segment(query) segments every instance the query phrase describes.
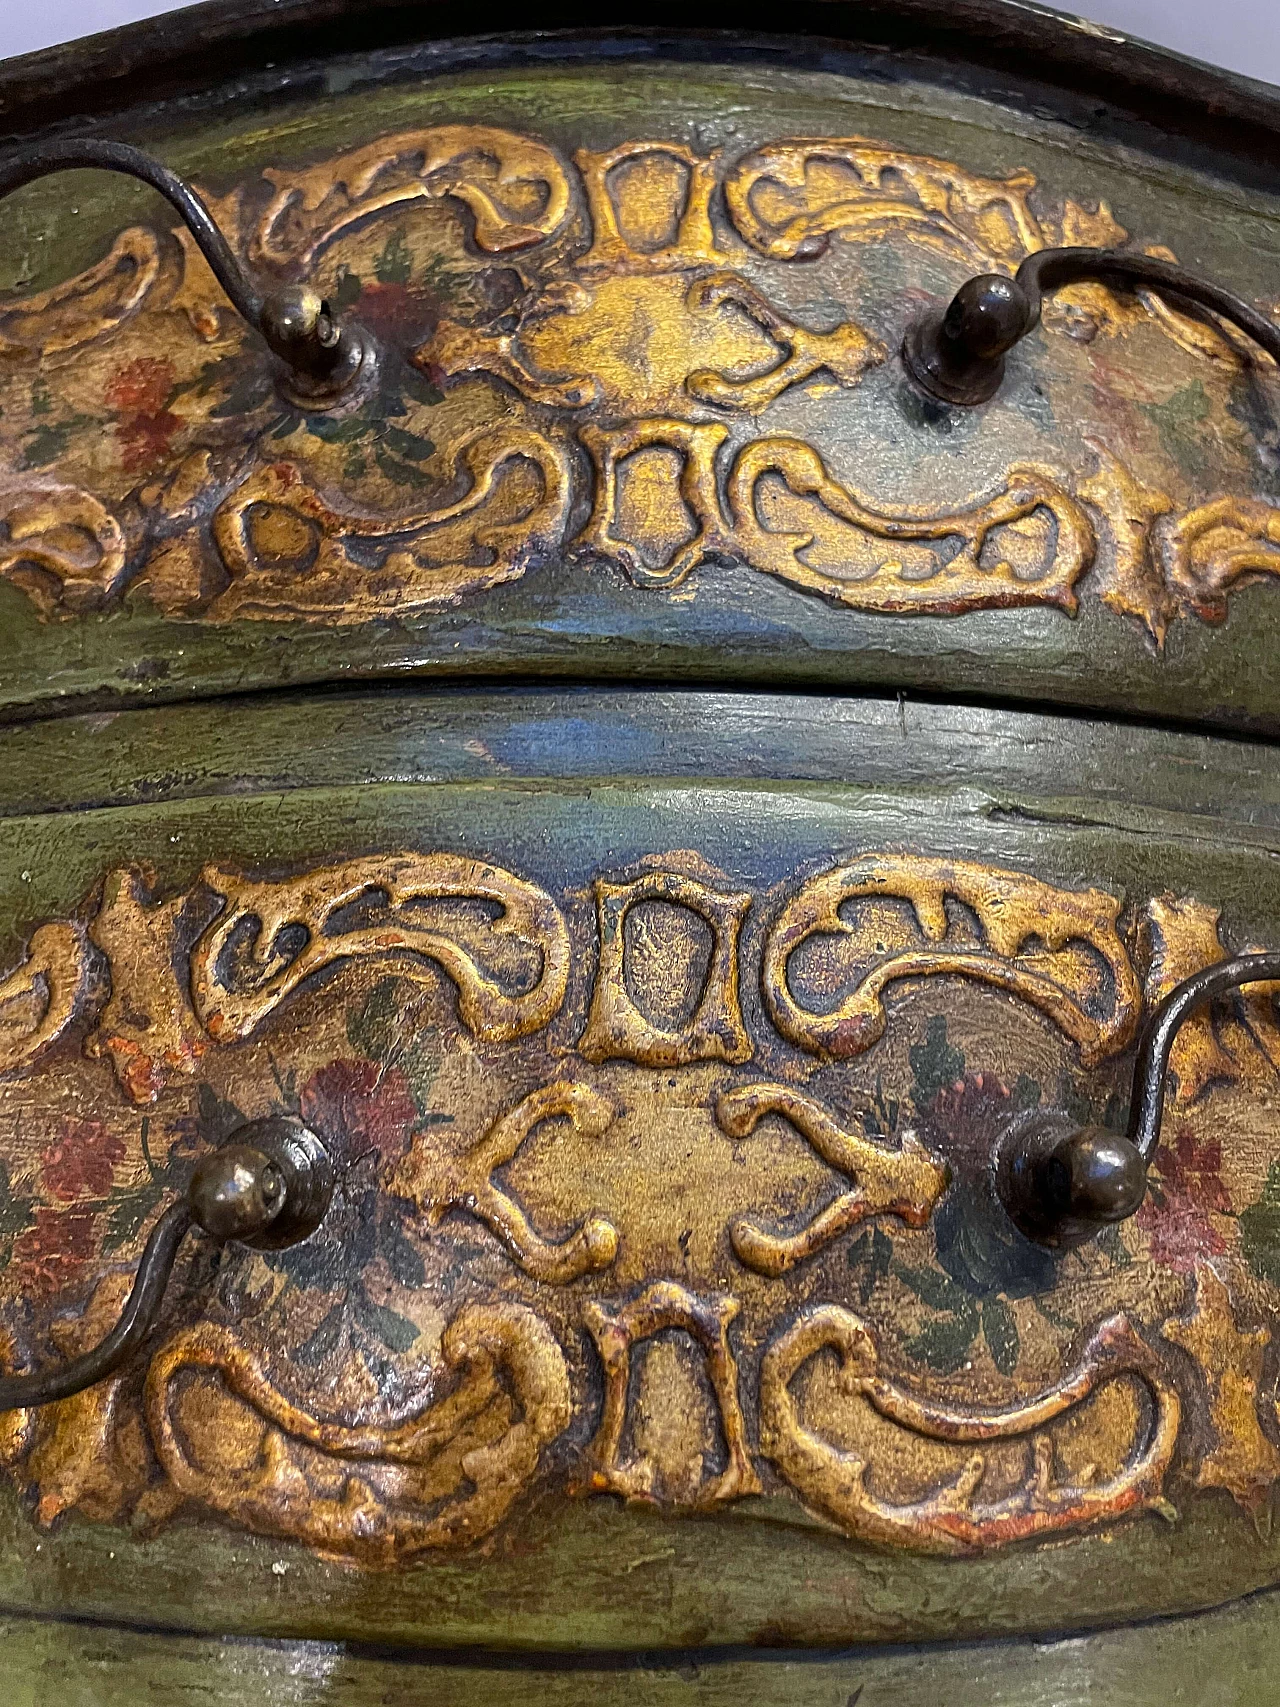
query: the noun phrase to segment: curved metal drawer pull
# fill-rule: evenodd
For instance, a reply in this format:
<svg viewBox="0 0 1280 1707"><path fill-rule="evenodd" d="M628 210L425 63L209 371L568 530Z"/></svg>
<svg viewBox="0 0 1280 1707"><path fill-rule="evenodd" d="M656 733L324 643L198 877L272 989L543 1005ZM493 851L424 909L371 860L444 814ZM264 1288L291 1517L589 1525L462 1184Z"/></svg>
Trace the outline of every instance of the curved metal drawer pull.
<svg viewBox="0 0 1280 1707"><path fill-rule="evenodd" d="M1280 981L1280 952L1238 956L1209 967L1178 984L1147 1019L1140 1037L1134 1068L1128 1128L1124 1135L1101 1127L1082 1127L1061 1109L1035 1109L1016 1118L1006 1130L996 1150L994 1165L997 1193L1020 1231L1038 1243L1063 1248L1084 1242L1104 1225L1131 1217L1142 1204L1159 1141L1170 1053L1180 1027L1195 1011L1214 998L1247 984Z"/></svg>
<svg viewBox="0 0 1280 1707"><path fill-rule="evenodd" d="M1074 247L1041 250L1023 261L1014 278L995 274L979 275L962 286L944 312L930 314L907 329L902 355L909 373L924 390L940 401L972 407L995 396L1004 378L1006 354L1039 323L1044 293L1087 280L1125 288L1148 287L1177 300L1209 309L1244 332L1280 364L1280 327L1237 296L1170 263L1153 257Z"/></svg>
<svg viewBox="0 0 1280 1707"><path fill-rule="evenodd" d="M196 1168L184 1197L162 1214L147 1243L131 1293L116 1325L93 1350L51 1371L0 1376L0 1412L51 1403L68 1397L106 1378L130 1356L154 1325L180 1245L193 1223L220 1244L235 1241L260 1248L279 1249L302 1241L318 1228L329 1206L334 1182L332 1163L321 1140L293 1116L277 1116L244 1125Z"/></svg>
<svg viewBox="0 0 1280 1707"><path fill-rule="evenodd" d="M318 293L304 286L265 290L238 259L197 193L170 169L137 148L118 142L90 139L47 142L4 159L0 166L0 199L44 176L68 169L97 168L129 174L152 186L171 203L185 224L221 286L240 315L255 328L288 371L280 383L288 398L304 409L322 409L335 403L374 359L373 345L362 328L341 325Z"/></svg>

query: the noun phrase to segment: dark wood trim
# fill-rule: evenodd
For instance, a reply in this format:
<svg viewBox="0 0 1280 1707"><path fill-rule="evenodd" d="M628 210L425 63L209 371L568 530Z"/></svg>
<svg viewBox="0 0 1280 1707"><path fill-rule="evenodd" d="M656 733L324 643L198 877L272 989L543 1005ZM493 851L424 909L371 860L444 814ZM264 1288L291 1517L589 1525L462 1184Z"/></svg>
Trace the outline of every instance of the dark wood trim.
<svg viewBox="0 0 1280 1707"><path fill-rule="evenodd" d="M208 95L212 66L224 96L228 78L250 78L255 92L286 97L315 84L323 62L338 55L395 50L405 71L499 64L510 59L608 57L762 58L768 62L834 69L858 60L862 70L888 77L912 69L1024 107L1050 96L1069 122L1113 134L1128 124L1182 140L1264 184L1280 169L1280 90L1129 39L1024 0L801 0L786 11L787 36L743 34L741 7L705 0L698 11L699 29L689 30L690 8L655 0L637 9L610 7L610 30L596 29L601 9L563 1L538 8L533 32L528 7L498 1L484 12L485 35L457 37L457 10L432 0L209 0L203 4L0 64L0 134L11 138L54 127L102 125L115 114Z"/></svg>

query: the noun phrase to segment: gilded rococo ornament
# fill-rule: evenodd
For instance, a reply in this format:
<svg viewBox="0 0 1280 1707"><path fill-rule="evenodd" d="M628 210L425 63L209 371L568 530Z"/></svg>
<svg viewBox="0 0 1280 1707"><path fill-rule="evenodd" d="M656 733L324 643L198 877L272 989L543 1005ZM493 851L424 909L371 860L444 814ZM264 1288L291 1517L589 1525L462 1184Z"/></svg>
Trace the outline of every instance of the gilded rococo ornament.
<svg viewBox="0 0 1280 1707"><path fill-rule="evenodd" d="M164 1200L237 1121L290 1112L320 1132L340 1165L335 1208L311 1240L284 1250L239 1251L212 1292L190 1289L145 1359L70 1400L0 1418L0 1459L47 1525L66 1512L156 1526L185 1511L376 1569L493 1535L541 1488L643 1502L673 1513L782 1493L850 1539L962 1555L1153 1516L1173 1523L1186 1491L1222 1489L1263 1525L1280 1471L1280 1423L1266 1359L1280 1260L1280 1167L1259 1144L1205 1140L1198 1105L1280 1073L1272 990L1253 989L1186 1029L1150 1201L1116 1236L1063 1263L989 1218L991 1136L1012 1112L1052 1094L1017 1068L1026 1059L1105 1071L1170 981L1226 955L1217 915L1192 897L1155 896L1132 915L1114 895L949 857L867 850L771 889L739 888L694 854L672 853L555 894L495 861L405 850L266 876L210 864L187 891L158 896L140 868L110 872L81 917L42 923L0 990L0 1359L12 1371L93 1345L118 1312L134 1254Z"/></svg>
<svg viewBox="0 0 1280 1707"><path fill-rule="evenodd" d="M543 140L487 126L447 125L391 135L301 170L275 168L210 205L250 263L282 276L316 279L377 334L386 360L374 391L323 420L284 410L189 237L132 227L80 278L0 308L0 348L9 355L0 456L0 569L48 615L71 615L116 601L135 582L168 614L338 624L412 614L475 597L556 557L616 565L637 588L678 589L707 562L733 561L862 612L939 615L1037 604L1075 613L1083 585L1160 640L1179 613L1222 621L1231 589L1280 565L1280 509L1254 492L1198 492L1154 442L1156 414L1102 374L1099 411L1079 458L1018 457L958 503L887 504L863 488L842 406L895 360L892 302L874 304L856 262L887 242L932 281L943 268L1011 273L1026 256L1060 243L1115 247L1129 236L1107 207L1050 206L1027 171L989 179L955 164L857 138L771 140L736 157L655 138L564 156ZM1061 292L1046 313L1049 329L1068 345L1154 336L1211 412L1248 359L1233 335L1141 291L1135 298L1085 283ZM828 256L841 263L810 290Z"/></svg>

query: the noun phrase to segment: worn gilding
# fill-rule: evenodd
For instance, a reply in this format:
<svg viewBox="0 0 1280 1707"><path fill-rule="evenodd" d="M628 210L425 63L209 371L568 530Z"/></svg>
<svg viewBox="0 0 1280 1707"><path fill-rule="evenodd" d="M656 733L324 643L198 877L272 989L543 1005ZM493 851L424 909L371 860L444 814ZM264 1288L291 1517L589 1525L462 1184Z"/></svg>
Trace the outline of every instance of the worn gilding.
<svg viewBox="0 0 1280 1707"><path fill-rule="evenodd" d="M865 612L936 615L1041 603L1074 613L1086 574L1102 602L1142 622L1159 641L1178 614L1219 622L1236 583L1276 572L1280 521L1270 500L1248 491L1196 493L1154 449L1133 408L1133 382L1105 351L1148 327L1208 375L1242 373L1247 356L1221 327L1176 312L1148 292L1130 299L1095 284L1065 290L1045 314L1048 338L1098 344L1096 420L1061 461L1014 460L958 503L889 504L867 489L848 453L838 399L897 354L869 327L856 264L862 246L887 242L971 269L1012 271L1027 254L1060 242L1110 247L1131 240L1106 204L1050 203L1028 170L993 180L954 163L856 138L770 141L743 154L642 137L568 157L536 136L460 123L391 134L301 170L273 167L213 204L246 257L284 277L312 277L383 340L380 388L328 419L283 413L260 354L225 308L201 258L182 236L132 228L83 276L5 310L8 341L21 355L5 389L4 571L49 615L107 606L134 580L170 615L351 624L471 599L563 552L588 569L603 558L657 596L721 556ZM872 307L896 338L921 297L911 290ZM803 306L809 267L834 251L822 306ZM418 205L433 201L466 218L405 224ZM1162 344L1146 338L1142 348L1156 383ZM56 480L42 470L44 441L58 444ZM1048 407L1067 406L1049 361Z"/></svg>
<svg viewBox="0 0 1280 1707"><path fill-rule="evenodd" d="M1258 1314L1268 1280L1274 1171L1179 1124L1141 1217L1075 1259L1090 1275L1070 1321L1051 1300L1068 1271L1013 1235L990 1191L990 1156L1004 1121L1049 1092L994 1030L972 1064L949 1038L994 999L1021 1009L1063 1071L1118 1059L1169 965L1205 964L1224 951L1202 902L1157 897L1122 917L1122 898L979 862L880 850L762 889L734 887L699 854L669 851L555 893L490 860L400 850L269 877L210 862L185 894L155 895L141 869L112 871L76 920L43 922L10 980L5 1181L9 1366L95 1340L120 1299L119 1274L83 1284L137 1240L204 1147L240 1116L299 1111L336 1151L344 1182L325 1228L297 1251L236 1255L215 1285L188 1281L188 1308L140 1371L10 1424L6 1463L45 1524L69 1510L156 1526L193 1513L364 1566L389 1567L492 1534L531 1497L637 1499L671 1515L780 1495L859 1541L968 1554L1151 1514L1176 1524L1181 1483L1224 1488L1256 1518L1280 1469ZM1203 1021L1207 1046L1247 1036L1273 1076L1265 998L1247 991L1235 1013ZM1184 1051L1188 1105L1231 1071L1200 1072ZM55 943L95 973L59 971ZM864 1056L874 1075L831 1079Z"/></svg>
<svg viewBox="0 0 1280 1707"><path fill-rule="evenodd" d="M1151 1193L1136 1218L1064 1257L1021 1242L991 1194L991 1148L1011 1117L1040 1104L1116 1125L1142 1015L1188 972L1275 937L1275 785L1266 748L943 705L954 689L1212 718L1274 712L1266 664L1280 551L1274 373L1218 325L1092 285L1058 295L994 406L967 420L922 402L897 360L905 325L970 275L1066 242L1176 254L1275 312L1262 199L1038 112L863 72L619 63L369 73L291 89L267 118L237 94L213 122L174 110L145 142L197 182L240 255L272 283L314 281L382 350L368 389L330 416L293 410L186 235L115 183L24 191L0 319L0 702L192 696L188 706L11 730L0 807L0 1368L42 1368L94 1345L117 1316L146 1235L202 1157L244 1119L297 1113L325 1138L340 1178L326 1225L286 1252L188 1243L154 1336L112 1379L55 1407L0 1416L0 1599L8 1610L298 1640L282 1682L271 1649L168 1634L63 1645L108 1691L125 1675L299 1690L306 1664L358 1700L421 1688L427 1668L338 1655L330 1640L517 1646L522 1664L429 1668L443 1700L622 1693L630 1674L525 1668L529 1649L983 1639L1186 1611L1280 1580L1275 1314L1280 1258L1276 992L1257 987L1196 1018L1180 1038ZM862 1654L663 1674L654 1696L831 1698L1028 1686L1026 1646L984 1642L968 1653ZM408 672L929 685L938 704L518 690L217 699L219 691ZM1100 1637L1035 1687L1202 1687L1213 1629L1240 1676L1272 1650L1246 1605L1194 1628L1145 1622L1123 1664ZM19 1687L51 1688L60 1660L20 1615L5 1627Z"/></svg>

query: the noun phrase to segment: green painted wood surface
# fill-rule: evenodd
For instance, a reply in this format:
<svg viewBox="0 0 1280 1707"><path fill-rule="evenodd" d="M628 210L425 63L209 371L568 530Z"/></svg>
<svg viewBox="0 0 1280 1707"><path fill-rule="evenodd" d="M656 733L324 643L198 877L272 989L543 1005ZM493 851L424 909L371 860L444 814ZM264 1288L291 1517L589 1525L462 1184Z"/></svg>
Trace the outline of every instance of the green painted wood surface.
<svg viewBox="0 0 1280 1707"><path fill-rule="evenodd" d="M1013 812L1050 810L1023 804L1051 789L1058 811L1104 819L1108 810L1149 811L1241 826L1280 826L1280 777L1273 749L1262 743L1053 715L890 698L607 687L422 689L403 683L393 690L262 695L109 714L70 716L9 728L0 735L0 817L370 783L497 782L507 778L734 777L837 783L880 788L945 787L975 791Z"/></svg>
<svg viewBox="0 0 1280 1707"><path fill-rule="evenodd" d="M11 1493L0 1497L0 1611L129 1622L145 1607L148 1627L218 1634L508 1650L613 1651L737 1645L810 1647L950 1638L965 1641L1110 1627L1162 1614L1198 1611L1280 1581L1280 1538L1266 1539L1221 1495L1190 1502L1173 1527L1156 1517L1035 1550L1016 1549L976 1559L944 1560L858 1546L806 1518L791 1501L750 1500L712 1519L662 1516L601 1501L581 1505L558 1497L507 1525L493 1544L458 1557L438 1556L392 1575L367 1573L318 1559L300 1547L187 1521L152 1538L71 1518L53 1533L40 1534Z"/></svg>
<svg viewBox="0 0 1280 1707"><path fill-rule="evenodd" d="M1235 595L1224 627L1179 622L1163 655L1088 592L1077 621L1047 610L911 621L843 611L744 568L705 564L677 599L632 588L615 568L551 561L515 584L430 617L348 630L166 621L140 595L112 614L42 625L21 593L0 585L0 719L82 711L0 730L0 957L10 960L35 924L78 905L113 864L143 861L166 892L192 882L207 859L277 869L385 848L451 847L495 856L557 891L647 853L693 847L745 884L762 887L855 848L912 846L1022 867L1067 885L1101 882L1135 899L1169 890L1210 896L1237 937L1273 939L1280 906L1280 754L1264 744L1048 713L1050 706L1276 734L1280 589L1259 585ZM0 1495L0 1707L414 1703L777 1703L779 1707L1271 1707L1280 1654L1280 1567L1280 1537L1218 1491L1185 1500L1174 1524L1152 1515L1068 1542L949 1562L850 1544L783 1499L751 1499L706 1519L542 1496L482 1548L377 1577L192 1517L154 1534L70 1518L42 1533L15 1494ZM1274 297L1280 201L1151 146L957 91L887 64L847 76L710 65L572 65L466 72L442 54L431 76L388 55L336 61L267 108L244 86L138 113L116 128L215 191L267 165L300 164L399 127L470 121L529 130L569 150L638 136L696 137L700 149L792 134L869 135L997 176L1029 166L1049 197L1109 198L1130 230L1254 298ZM41 289L100 256L111 233L155 208L138 187L89 175L16 198L0 234L0 290ZM887 372L858 399L865 489L891 492L912 455L929 470L922 489L980 486L1008 445L986 417L934 426L909 416ZM875 264L869 326L887 336L895 307ZM1254 474L1259 495L1280 494L1265 445ZM998 700L1000 711L897 696ZM947 1646L837 1649L844 1644L938 1641ZM1216 448L1204 444L1204 481L1213 484Z"/></svg>
<svg viewBox="0 0 1280 1707"><path fill-rule="evenodd" d="M1280 646L1280 599L1268 585L1237 592L1223 628L1180 620L1160 656L1137 624L1102 608L1088 589L1078 619L1044 609L943 618L876 616L843 609L743 567L704 564L678 598L630 586L617 568L550 561L516 583L411 621L384 621L338 631L297 624L167 621L139 593L117 612L43 624L18 590L0 585L0 710L13 717L58 705L109 707L274 686L393 677L546 676L926 691L1139 712L1187 721L1280 728L1280 702L1269 660ZM848 77L737 67L609 64L447 74L398 80L394 55L332 64L322 96L310 80L266 110L235 86L202 108L156 106L116 129L215 191L264 166L301 163L401 126L473 121L528 129L565 148L609 146L629 136L689 138L741 148L753 137L866 135L996 175L1031 168L1049 197L1108 198L1131 229L1251 297L1273 294L1280 225L1277 199L1096 132L920 81L905 69ZM891 362L861 387L844 433L859 446L859 480L866 491L915 503L923 493L974 493L1008 461L1010 409L927 425L904 401L900 371ZM154 212L146 191L99 173L26 189L7 206L0 246L0 288L47 286L101 255L112 232ZM857 312L893 344L901 314L888 272ZM1261 497L1276 491L1263 425L1251 481ZM1200 445L1205 493L1215 487L1215 445Z"/></svg>
<svg viewBox="0 0 1280 1707"><path fill-rule="evenodd" d="M286 1707L576 1707L907 1707L1273 1707L1280 1660L1280 1606L1275 1595L1263 1595L1208 1615L1041 1643L995 1643L834 1654L638 1657L616 1664L587 1656L570 1670L531 1658L503 1663L477 1656L382 1655L342 1644L224 1640L0 1616L0 1648L5 1664L6 1707Z"/></svg>
<svg viewBox="0 0 1280 1707"><path fill-rule="evenodd" d="M600 761L566 733L582 702L549 696L455 697L448 712L408 694L322 700L304 749L301 722L316 708L284 701L221 708L199 739L200 706L12 731L0 751L0 952L15 954L34 923L72 908L114 863L143 862L166 892L188 884L208 859L275 869L380 849L447 847L496 858L557 891L657 850L695 847L736 881L760 887L854 849L907 845L1029 869L1061 884L1100 883L1138 898L1171 890L1211 896L1240 935L1272 934L1280 906L1280 756L1260 746L1051 720L879 703L823 715L824 701L621 695L597 717L598 752L617 770L626 742L656 741L630 777L590 775ZM0 1502L0 1607L34 1613L127 1620L145 1605L150 1624L248 1635L582 1649L966 1638L1091 1626L1217 1604L1280 1579L1280 1534L1264 1534L1221 1492L1189 1498L1172 1526L1155 1515L1065 1543L950 1562L849 1544L786 1504L746 1500L713 1519L663 1517L601 1501L537 1501L484 1549L373 1577L291 1547L188 1521L151 1536L74 1519L42 1535L13 1495ZM97 734L118 741L95 784L92 757ZM662 756L680 749L702 776L680 775ZM901 745L911 754L895 786L893 754Z"/></svg>

